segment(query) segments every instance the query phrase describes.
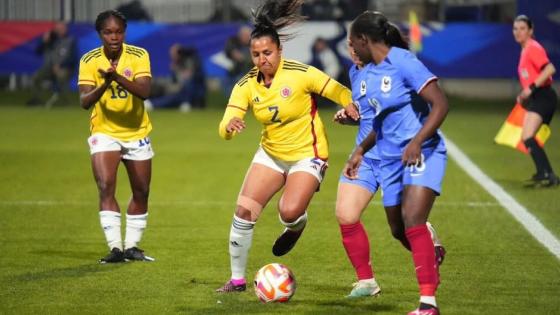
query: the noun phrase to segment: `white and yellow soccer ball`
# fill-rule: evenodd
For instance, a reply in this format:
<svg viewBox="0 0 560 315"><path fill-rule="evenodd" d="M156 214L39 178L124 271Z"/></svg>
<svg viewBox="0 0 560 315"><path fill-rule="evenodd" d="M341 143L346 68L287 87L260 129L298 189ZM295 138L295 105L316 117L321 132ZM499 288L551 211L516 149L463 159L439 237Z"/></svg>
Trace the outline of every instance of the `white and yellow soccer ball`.
<svg viewBox="0 0 560 315"><path fill-rule="evenodd" d="M254 283L255 292L258 298L264 303L273 302L287 302L294 295L296 288L296 280L291 270L284 265L277 263L272 263L264 266L256 273Z"/></svg>

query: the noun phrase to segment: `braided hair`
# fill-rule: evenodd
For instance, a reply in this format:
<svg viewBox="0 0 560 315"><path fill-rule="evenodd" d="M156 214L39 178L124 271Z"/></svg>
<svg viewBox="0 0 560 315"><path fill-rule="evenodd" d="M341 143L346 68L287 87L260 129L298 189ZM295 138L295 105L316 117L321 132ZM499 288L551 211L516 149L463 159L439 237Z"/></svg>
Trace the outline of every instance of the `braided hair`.
<svg viewBox="0 0 560 315"><path fill-rule="evenodd" d="M124 31L126 31L127 25L127 20L125 16L119 11L115 10L108 10L100 13L98 15L95 22L95 28L98 33L100 33L103 27L103 25L108 18L113 17L121 21L122 22Z"/></svg>

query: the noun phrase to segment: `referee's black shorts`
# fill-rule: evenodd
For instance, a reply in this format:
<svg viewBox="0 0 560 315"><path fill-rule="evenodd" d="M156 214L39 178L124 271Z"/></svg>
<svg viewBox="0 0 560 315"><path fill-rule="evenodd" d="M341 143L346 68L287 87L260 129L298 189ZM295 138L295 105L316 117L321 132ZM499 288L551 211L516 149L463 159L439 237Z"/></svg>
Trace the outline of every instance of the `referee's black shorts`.
<svg viewBox="0 0 560 315"><path fill-rule="evenodd" d="M544 124L550 124L552 118L557 106L558 101L557 94L551 86L537 88L531 95L524 105L526 110L538 113L542 118Z"/></svg>

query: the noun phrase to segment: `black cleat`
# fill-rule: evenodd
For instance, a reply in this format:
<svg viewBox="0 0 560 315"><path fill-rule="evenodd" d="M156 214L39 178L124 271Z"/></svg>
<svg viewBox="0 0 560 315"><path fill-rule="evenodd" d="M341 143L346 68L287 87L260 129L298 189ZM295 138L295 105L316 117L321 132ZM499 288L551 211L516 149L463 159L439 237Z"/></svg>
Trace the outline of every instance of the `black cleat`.
<svg viewBox="0 0 560 315"><path fill-rule="evenodd" d="M222 293L241 292L246 291L246 284L236 285L230 280L231 281L226 282L223 286L215 290L217 291L215 292Z"/></svg>
<svg viewBox="0 0 560 315"><path fill-rule="evenodd" d="M296 231L285 229L283 233L277 238L272 248L272 253L276 256L282 256L289 252L293 248L300 237L303 231L303 229Z"/></svg>
<svg viewBox="0 0 560 315"><path fill-rule="evenodd" d="M132 247L125 250L124 255L124 259L127 261L147 261L151 262L156 260L152 257L144 255L144 251L143 250L136 247Z"/></svg>
<svg viewBox="0 0 560 315"><path fill-rule="evenodd" d="M111 251L108 255L103 258L102 257L99 261L100 264L114 263L118 263L125 262L125 258L123 253L120 249L115 247Z"/></svg>
<svg viewBox="0 0 560 315"><path fill-rule="evenodd" d="M560 179L554 173L550 173L546 172L541 174L538 173L533 175L531 179L534 182L535 186L545 187L549 187L558 186L560 183Z"/></svg>
<svg viewBox="0 0 560 315"><path fill-rule="evenodd" d="M436 259L438 266L441 266L443 263L446 253L446 251L444 247L440 245L435 247L434 246Z"/></svg>

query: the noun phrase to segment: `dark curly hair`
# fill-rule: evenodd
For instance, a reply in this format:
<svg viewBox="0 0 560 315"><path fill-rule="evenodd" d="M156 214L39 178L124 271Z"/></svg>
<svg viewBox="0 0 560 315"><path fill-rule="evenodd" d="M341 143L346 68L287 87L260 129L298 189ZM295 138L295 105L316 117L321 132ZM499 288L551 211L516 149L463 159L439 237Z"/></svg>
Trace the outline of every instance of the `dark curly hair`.
<svg viewBox="0 0 560 315"><path fill-rule="evenodd" d="M285 27L301 21L305 20L305 17L300 15L298 12L304 0L266 0L263 4L251 12L253 17L254 28L251 34L251 39L267 36L271 37L274 42L280 47L281 40L284 41L288 40L293 37L294 34L278 33L278 30Z"/></svg>
<svg viewBox="0 0 560 315"><path fill-rule="evenodd" d="M98 15L95 22L95 28L98 33L100 32L103 27L103 25L108 18L113 17L119 19L122 23L125 31L126 31L127 25L127 20L125 16L120 12L116 10L108 10L100 13Z"/></svg>

